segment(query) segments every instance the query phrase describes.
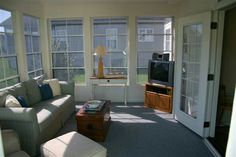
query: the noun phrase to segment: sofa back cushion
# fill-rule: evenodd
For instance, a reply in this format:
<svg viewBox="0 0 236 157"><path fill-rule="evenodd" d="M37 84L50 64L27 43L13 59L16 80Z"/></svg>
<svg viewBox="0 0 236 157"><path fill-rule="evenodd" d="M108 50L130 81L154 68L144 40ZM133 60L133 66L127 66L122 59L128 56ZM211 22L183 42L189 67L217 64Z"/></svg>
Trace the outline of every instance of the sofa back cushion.
<svg viewBox="0 0 236 157"><path fill-rule="evenodd" d="M25 85L23 83L19 83L19 84L14 85L12 88L8 89L8 92L12 95L17 98L19 96L23 97L27 104L29 104L28 96L27 95L27 91Z"/></svg>
<svg viewBox="0 0 236 157"><path fill-rule="evenodd" d="M28 104L31 105L33 105L41 101L42 100L40 91L37 83L36 80L30 79L32 80L29 80L22 83L24 84L26 88L26 92L29 102Z"/></svg>
<svg viewBox="0 0 236 157"><path fill-rule="evenodd" d="M50 86L52 90L53 96L54 97L60 95L61 95L61 88L59 82L59 80L57 79L51 79L47 80L44 80L44 83L48 83Z"/></svg>

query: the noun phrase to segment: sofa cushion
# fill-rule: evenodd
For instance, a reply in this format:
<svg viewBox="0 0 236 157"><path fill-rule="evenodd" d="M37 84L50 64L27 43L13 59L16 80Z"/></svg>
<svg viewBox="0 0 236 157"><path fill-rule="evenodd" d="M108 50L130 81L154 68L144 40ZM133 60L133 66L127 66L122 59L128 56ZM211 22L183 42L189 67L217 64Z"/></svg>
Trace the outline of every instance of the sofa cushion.
<svg viewBox="0 0 236 157"><path fill-rule="evenodd" d="M10 95L7 95L5 103L6 108L7 107L22 107L20 103L13 95L9 94Z"/></svg>
<svg viewBox="0 0 236 157"><path fill-rule="evenodd" d="M33 80L30 80L23 82L26 88L26 93L28 97L29 101L29 103L27 104L32 105L33 105L41 101L41 95L38 85L36 81L32 79Z"/></svg>
<svg viewBox="0 0 236 157"><path fill-rule="evenodd" d="M4 91L0 91L0 107L4 107L5 105L6 98L8 94L9 94L7 90L2 90Z"/></svg>
<svg viewBox="0 0 236 157"><path fill-rule="evenodd" d="M53 95L52 90L49 84L40 84L39 87L41 93L42 99L43 100L45 100L53 98Z"/></svg>
<svg viewBox="0 0 236 157"><path fill-rule="evenodd" d="M22 151L18 151L18 152L13 153L5 157L30 157L26 152Z"/></svg>
<svg viewBox="0 0 236 157"><path fill-rule="evenodd" d="M106 157L107 155L107 150L103 146L84 136L74 131L68 133L53 139L41 145L41 155L45 157L63 157L61 156L70 157Z"/></svg>
<svg viewBox="0 0 236 157"><path fill-rule="evenodd" d="M29 102L26 91L26 88L23 83L20 83L15 85L9 89L8 88L8 92L17 98L18 96L22 96L25 100L28 105L29 103Z"/></svg>
<svg viewBox="0 0 236 157"><path fill-rule="evenodd" d="M48 80L44 80L44 83L49 83L50 86L52 90L53 94L54 97L60 95L61 95L61 90L60 85L58 79L50 79Z"/></svg>
<svg viewBox="0 0 236 157"><path fill-rule="evenodd" d="M75 83L71 81L71 82L62 81L58 82L60 83L61 91L62 94L68 94L74 96L74 91Z"/></svg>
<svg viewBox="0 0 236 157"><path fill-rule="evenodd" d="M66 105L72 102L70 101L74 101L73 100L71 95L60 95L62 96L57 96L53 98L39 103L34 105L33 108L36 110L37 116L38 121L39 125L41 131L48 127L55 119L58 115L59 114L68 106Z"/></svg>

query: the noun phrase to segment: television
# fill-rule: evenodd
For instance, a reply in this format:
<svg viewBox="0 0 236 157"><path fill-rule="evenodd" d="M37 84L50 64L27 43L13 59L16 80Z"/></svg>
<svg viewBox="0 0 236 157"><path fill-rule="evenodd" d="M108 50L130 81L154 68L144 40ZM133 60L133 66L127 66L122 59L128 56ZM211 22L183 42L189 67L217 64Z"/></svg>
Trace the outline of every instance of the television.
<svg viewBox="0 0 236 157"><path fill-rule="evenodd" d="M174 62L172 61L153 60L152 60L149 60L148 69L148 82L151 83L161 84L162 85L173 86L174 70Z"/></svg>

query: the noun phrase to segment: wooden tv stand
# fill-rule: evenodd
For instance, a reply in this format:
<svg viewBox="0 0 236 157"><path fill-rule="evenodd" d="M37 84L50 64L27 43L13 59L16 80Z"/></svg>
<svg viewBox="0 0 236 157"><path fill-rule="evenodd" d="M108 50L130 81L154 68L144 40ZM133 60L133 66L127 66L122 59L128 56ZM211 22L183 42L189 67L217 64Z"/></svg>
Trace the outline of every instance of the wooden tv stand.
<svg viewBox="0 0 236 157"><path fill-rule="evenodd" d="M145 85L145 106L152 108L157 109L161 111L167 112L171 113L172 111L173 92L173 87L169 86L162 85L158 84L153 84L149 83Z"/></svg>

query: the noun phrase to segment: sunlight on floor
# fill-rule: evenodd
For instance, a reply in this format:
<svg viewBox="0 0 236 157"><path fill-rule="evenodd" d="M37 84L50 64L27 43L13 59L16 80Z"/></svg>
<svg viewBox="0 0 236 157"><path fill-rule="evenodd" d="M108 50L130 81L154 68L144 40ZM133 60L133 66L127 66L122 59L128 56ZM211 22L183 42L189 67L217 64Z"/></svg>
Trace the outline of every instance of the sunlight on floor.
<svg viewBox="0 0 236 157"><path fill-rule="evenodd" d="M122 108L143 108L143 106L138 105L134 106L133 104L132 106L126 105L128 106L123 105L119 105L115 107Z"/></svg>
<svg viewBox="0 0 236 157"><path fill-rule="evenodd" d="M129 114L123 113L117 113L111 112L111 117L112 121L118 121L124 123L156 123L155 121L151 121L151 120L144 119L140 117Z"/></svg>

